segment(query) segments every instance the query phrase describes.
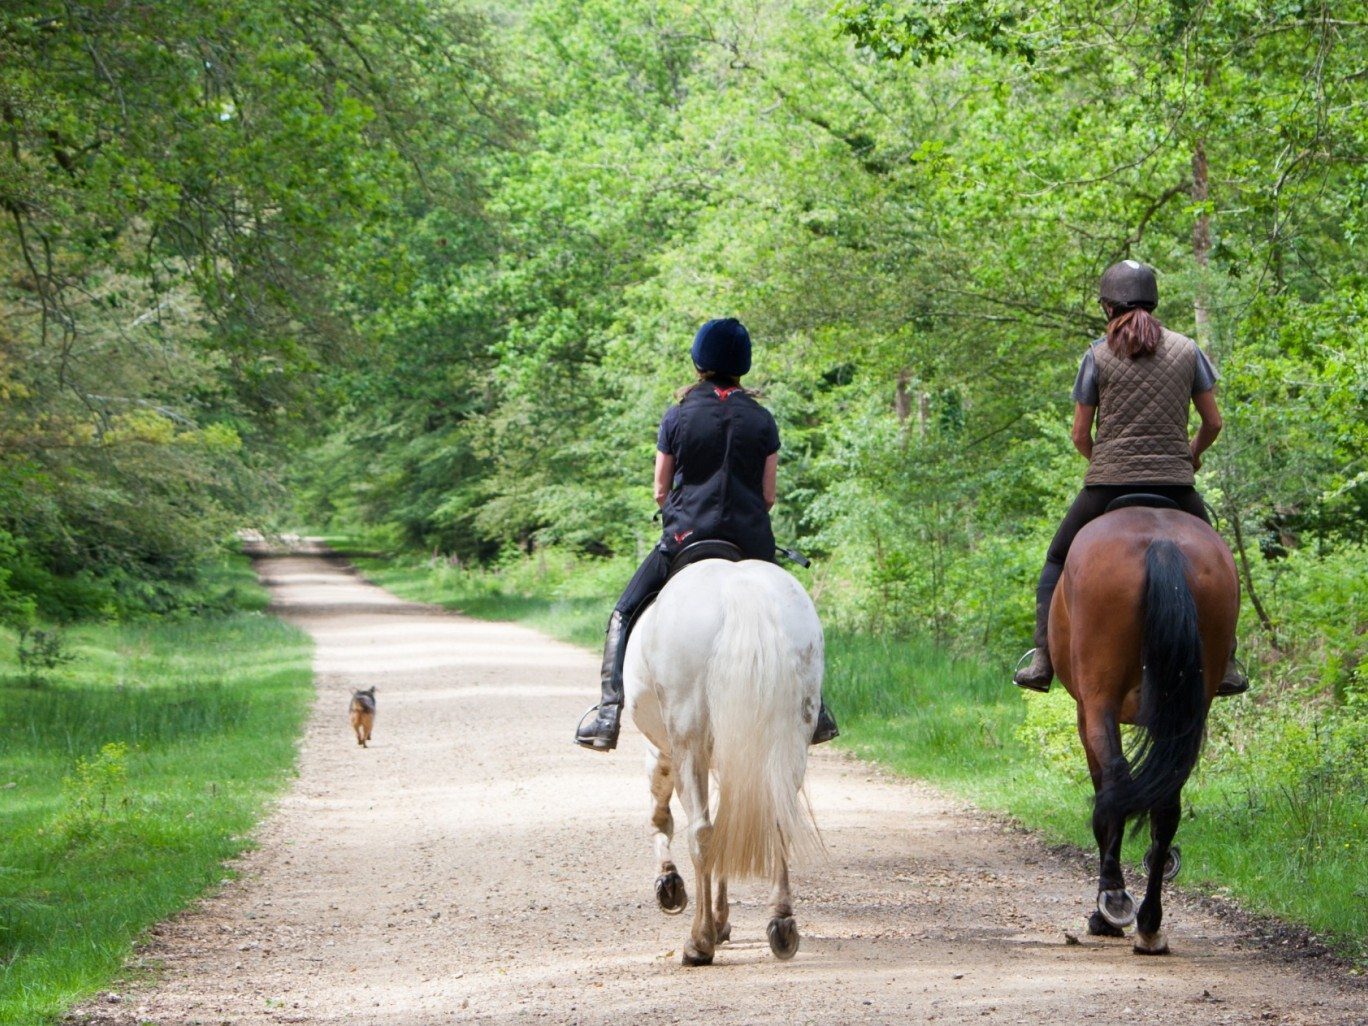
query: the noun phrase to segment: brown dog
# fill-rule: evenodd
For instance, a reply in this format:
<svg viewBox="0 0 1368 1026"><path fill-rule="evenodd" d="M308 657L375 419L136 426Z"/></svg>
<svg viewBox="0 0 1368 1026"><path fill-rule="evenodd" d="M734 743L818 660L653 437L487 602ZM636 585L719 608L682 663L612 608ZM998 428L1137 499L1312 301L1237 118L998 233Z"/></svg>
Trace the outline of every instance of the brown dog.
<svg viewBox="0 0 1368 1026"><path fill-rule="evenodd" d="M376 710L375 688L373 685L370 689L354 691L349 705L350 723L356 734L358 744L365 748L371 737Z"/></svg>

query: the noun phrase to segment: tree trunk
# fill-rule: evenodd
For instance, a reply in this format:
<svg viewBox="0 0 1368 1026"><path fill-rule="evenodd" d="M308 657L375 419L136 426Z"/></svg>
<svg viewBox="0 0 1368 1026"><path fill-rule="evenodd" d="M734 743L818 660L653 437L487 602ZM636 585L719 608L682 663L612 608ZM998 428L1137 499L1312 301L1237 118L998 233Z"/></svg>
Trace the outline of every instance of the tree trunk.
<svg viewBox="0 0 1368 1026"><path fill-rule="evenodd" d="M1199 139L1196 144L1192 160L1192 181L1191 196L1193 203L1201 208L1193 229L1192 245L1195 262L1198 268L1198 279L1194 297L1194 312L1195 334L1198 341L1207 345L1210 335L1206 277L1211 246L1210 217L1206 205L1209 195L1209 179L1208 164L1203 141Z"/></svg>
<svg viewBox="0 0 1368 1026"><path fill-rule="evenodd" d="M1246 590L1261 626L1267 635L1271 646L1275 651L1282 651L1275 627L1259 597L1250 573L1249 564L1242 527L1242 521L1235 503L1231 502L1228 507L1230 512L1230 519L1235 539L1237 553Z"/></svg>
<svg viewBox="0 0 1368 1026"><path fill-rule="evenodd" d="M905 368L899 371L896 381L894 399L894 411L900 425L904 424L910 415L911 405L907 388L910 378L909 371Z"/></svg>

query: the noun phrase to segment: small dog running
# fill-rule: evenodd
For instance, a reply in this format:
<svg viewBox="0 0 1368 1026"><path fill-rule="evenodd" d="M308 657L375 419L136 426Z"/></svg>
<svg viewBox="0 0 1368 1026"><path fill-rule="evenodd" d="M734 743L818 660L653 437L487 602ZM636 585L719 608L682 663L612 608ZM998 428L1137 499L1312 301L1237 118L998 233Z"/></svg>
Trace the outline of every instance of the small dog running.
<svg viewBox="0 0 1368 1026"><path fill-rule="evenodd" d="M376 710L375 686L368 689L355 691L351 697L349 709L351 725L356 734L358 744L364 748L371 737Z"/></svg>

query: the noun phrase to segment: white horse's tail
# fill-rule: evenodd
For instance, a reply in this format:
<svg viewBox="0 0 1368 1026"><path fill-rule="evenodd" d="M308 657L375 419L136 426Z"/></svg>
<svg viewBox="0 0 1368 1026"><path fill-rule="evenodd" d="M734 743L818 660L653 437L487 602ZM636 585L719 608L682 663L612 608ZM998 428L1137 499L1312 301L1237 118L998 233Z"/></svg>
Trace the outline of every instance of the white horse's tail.
<svg viewBox="0 0 1368 1026"><path fill-rule="evenodd" d="M782 627L769 595L738 586L723 589L724 622L710 658L707 675L707 703L718 798L708 869L733 880L750 876L772 877L782 861L821 850L821 842L802 788L812 724L803 717L803 686L791 641Z"/></svg>

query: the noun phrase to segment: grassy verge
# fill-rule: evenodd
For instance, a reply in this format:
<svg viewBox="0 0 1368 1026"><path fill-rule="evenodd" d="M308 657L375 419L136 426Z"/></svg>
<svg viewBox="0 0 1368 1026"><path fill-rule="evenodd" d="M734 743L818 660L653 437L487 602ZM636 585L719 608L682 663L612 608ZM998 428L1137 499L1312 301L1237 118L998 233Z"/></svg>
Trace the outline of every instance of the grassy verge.
<svg viewBox="0 0 1368 1026"><path fill-rule="evenodd" d="M1307 926L1348 957L1368 966L1368 730L1362 717L1309 701L1303 693L1221 701L1215 705L1204 760L1184 792L1185 814L1179 837L1184 850L1183 886L1238 900L1246 909ZM838 744L904 774L931 781L988 809L1009 813L1050 841L1094 848L1089 822L1091 789L1074 727L1074 702L1057 686L1049 696L1028 695L1011 686L1004 671L977 661L953 658L933 644L832 631L828 637L827 696L843 727ZM570 642L597 647L613 599L634 568L626 561L579 563L550 555L488 571L377 557L357 561L371 578L410 599L433 602L483 618L522 621ZM1137 867L1146 842L1127 841L1126 856Z"/></svg>
<svg viewBox="0 0 1368 1026"><path fill-rule="evenodd" d="M1256 705L1249 700L1220 700L1213 708L1208 744L1201 764L1184 791L1184 817L1178 840L1184 850L1183 886L1239 901L1243 908L1307 926L1352 960L1368 965L1368 916L1363 911L1368 885L1368 808L1363 801L1364 759L1350 735L1363 726L1325 712L1311 715L1298 703ZM837 636L829 647L828 678L833 702L844 716L851 748L899 771L939 783L987 808L1007 812L1050 839L1094 850L1089 821L1091 786L1075 729L1075 704L1058 685L1048 696L1027 695L1011 687L1000 670L949 658L933 647L869 637ZM1128 839L1126 857L1137 868L1148 838Z"/></svg>
<svg viewBox="0 0 1368 1026"><path fill-rule="evenodd" d="M214 579L237 593L241 611L178 622L80 625L63 631L61 644L71 661L37 673L15 661L15 636L0 633L0 717L5 739L0 752L0 1023L32 1025L54 1019L72 1003L119 978L135 941L148 926L176 911L223 877L222 861L242 851L267 799L288 779L311 690L310 647L305 635L260 612L266 598L241 558L216 569Z"/></svg>
<svg viewBox="0 0 1368 1026"><path fill-rule="evenodd" d="M353 556L353 562L372 581L409 600L435 604L481 619L522 622L559 639L591 648L601 647L608 617L617 596L636 567L626 560L578 562L552 557L517 561L495 570L462 567L445 562L410 558L396 559L374 556Z"/></svg>

